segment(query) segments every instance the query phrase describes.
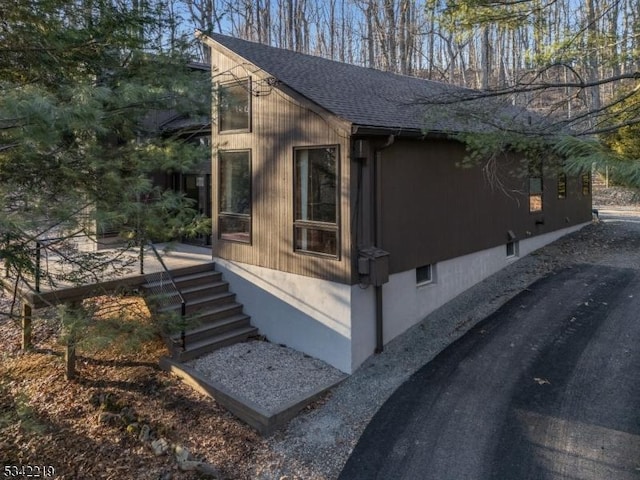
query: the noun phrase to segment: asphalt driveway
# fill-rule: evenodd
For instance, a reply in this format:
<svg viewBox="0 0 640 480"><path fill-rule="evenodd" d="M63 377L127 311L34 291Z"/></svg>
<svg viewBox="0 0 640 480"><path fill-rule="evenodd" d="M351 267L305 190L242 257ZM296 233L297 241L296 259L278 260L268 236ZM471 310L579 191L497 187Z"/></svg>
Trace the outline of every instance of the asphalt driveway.
<svg viewBox="0 0 640 480"><path fill-rule="evenodd" d="M607 479L623 480L640 478L640 271L599 265L579 264L543 278L515 297L420 369L391 396L368 425L340 475L341 480L404 479L460 480L464 479L535 480L562 479L598 480Z"/></svg>

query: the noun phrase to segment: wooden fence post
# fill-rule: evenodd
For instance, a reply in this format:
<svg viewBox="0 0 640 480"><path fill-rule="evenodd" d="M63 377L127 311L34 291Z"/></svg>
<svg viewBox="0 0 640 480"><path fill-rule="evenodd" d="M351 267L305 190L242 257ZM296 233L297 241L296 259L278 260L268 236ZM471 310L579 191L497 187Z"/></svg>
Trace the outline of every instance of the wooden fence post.
<svg viewBox="0 0 640 480"><path fill-rule="evenodd" d="M65 370L65 376L66 380L71 380L75 378L76 374L76 341L74 327L73 325L69 331L64 354ZM72 301L68 306L67 310L64 314L68 315L76 315L78 308L78 302Z"/></svg>
<svg viewBox="0 0 640 480"><path fill-rule="evenodd" d="M28 304L24 303L22 309L22 350L29 350L32 346L32 306Z"/></svg>

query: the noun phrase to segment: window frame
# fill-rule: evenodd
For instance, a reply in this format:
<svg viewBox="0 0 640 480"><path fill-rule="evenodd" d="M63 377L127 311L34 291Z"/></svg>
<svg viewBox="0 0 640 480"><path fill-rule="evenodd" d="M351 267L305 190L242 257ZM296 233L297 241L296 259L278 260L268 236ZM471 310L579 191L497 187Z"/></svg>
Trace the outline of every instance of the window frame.
<svg viewBox="0 0 640 480"><path fill-rule="evenodd" d="M528 169L528 183L529 213L534 214L542 213L544 210L544 165L542 159L529 160ZM539 197L540 209L532 209L532 201L535 197ZM531 186L535 185L534 181L539 181L539 191Z"/></svg>
<svg viewBox="0 0 640 480"><path fill-rule="evenodd" d="M567 176L565 172L560 172L557 177L557 198L562 200L567 198Z"/></svg>
<svg viewBox="0 0 640 480"><path fill-rule="evenodd" d="M232 80L218 83L218 89L219 93L217 97L217 104L216 108L218 124L217 127L217 131L219 135L242 133L248 133L252 131L252 102L251 87L252 85L251 76ZM247 115L247 126L239 129L222 129L221 93L223 89L232 86L237 86L242 86L246 90L247 100L247 106L248 110Z"/></svg>
<svg viewBox="0 0 640 480"><path fill-rule="evenodd" d="M433 264L428 264L419 266L415 268L416 282L416 287L419 287L436 284L436 263L431 263ZM427 268L428 274L428 279L424 280L420 280L420 271Z"/></svg>
<svg viewBox="0 0 640 480"><path fill-rule="evenodd" d="M293 219L292 232L292 247L294 252L298 254L307 255L339 260L341 257L341 213L340 196L341 180L341 153L339 144L327 144L325 145L317 145L297 146L293 147L292 176L292 215ZM298 188L297 181L298 177L297 172L297 152L305 150L322 150L325 149L335 149L335 223L298 219L297 202L297 196ZM302 229L308 229L319 230L325 232L335 232L335 254L298 248L298 231Z"/></svg>
<svg viewBox="0 0 640 480"><path fill-rule="evenodd" d="M592 186L591 173L592 172L588 171L581 174L581 186L582 196L588 196L592 194Z"/></svg>
<svg viewBox="0 0 640 480"><path fill-rule="evenodd" d="M219 150L216 157L218 162L217 169L217 198L216 227L218 240L247 244L252 244L253 232L252 226L253 218L253 203L252 166L252 153L251 149L230 149L228 150ZM221 210L222 204L222 198L223 190L221 184L223 179L221 174L222 170L221 166L222 160L222 156L226 153L246 153L248 162L248 175L249 183L248 188L249 214L241 214L234 212L224 212ZM227 237L223 236L221 225L221 219L248 219L248 239L244 239Z"/></svg>

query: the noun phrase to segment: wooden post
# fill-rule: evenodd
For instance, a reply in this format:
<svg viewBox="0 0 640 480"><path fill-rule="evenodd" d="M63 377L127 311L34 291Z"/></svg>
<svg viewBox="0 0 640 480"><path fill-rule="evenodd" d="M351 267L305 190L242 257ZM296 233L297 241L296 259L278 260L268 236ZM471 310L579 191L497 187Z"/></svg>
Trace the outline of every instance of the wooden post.
<svg viewBox="0 0 640 480"><path fill-rule="evenodd" d="M70 332L69 330L64 354L65 370L65 377L68 381L74 379L76 375L76 340L73 325ZM65 313L67 315L77 315L78 303L74 301L69 304Z"/></svg>
<svg viewBox="0 0 640 480"><path fill-rule="evenodd" d="M64 357L65 365L65 376L66 380L71 380L75 378L75 370L76 356L75 341L69 339L66 346L65 351Z"/></svg>
<svg viewBox="0 0 640 480"><path fill-rule="evenodd" d="M22 310L22 350L29 350L32 346L32 309L31 305L24 303Z"/></svg>

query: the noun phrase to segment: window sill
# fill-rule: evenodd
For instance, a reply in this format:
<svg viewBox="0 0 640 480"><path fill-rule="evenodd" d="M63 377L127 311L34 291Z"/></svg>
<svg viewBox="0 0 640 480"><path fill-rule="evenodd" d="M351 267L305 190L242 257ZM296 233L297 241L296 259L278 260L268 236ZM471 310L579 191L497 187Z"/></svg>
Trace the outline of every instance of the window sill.
<svg viewBox="0 0 640 480"><path fill-rule="evenodd" d="M333 255L335 254L330 254L305 250L304 250L297 249L293 251L297 254L308 256L323 258L331 260L340 260L340 256L339 254Z"/></svg>

